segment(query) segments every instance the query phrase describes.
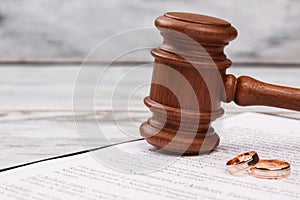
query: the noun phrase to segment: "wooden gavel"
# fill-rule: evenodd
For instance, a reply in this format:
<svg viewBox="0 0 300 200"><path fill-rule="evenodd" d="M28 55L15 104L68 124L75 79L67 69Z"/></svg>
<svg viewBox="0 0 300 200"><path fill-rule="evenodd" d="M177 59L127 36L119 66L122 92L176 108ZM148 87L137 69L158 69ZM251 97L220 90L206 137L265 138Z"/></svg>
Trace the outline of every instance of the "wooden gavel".
<svg viewBox="0 0 300 200"><path fill-rule="evenodd" d="M195 154L209 152L218 146L220 139L211 126L211 122L223 115L224 111L221 107L221 101L225 102L229 102L233 101L237 104L242 106L261 105L270 106L300 111L300 89L296 89L282 86L278 86L264 83L247 76L236 78L235 76L226 74L226 69L230 67L232 63L224 53L224 48L231 41L237 37L237 31L229 22L216 18L197 14L187 13L171 12L157 18L155 24L160 31L163 38L163 42L159 47L152 50L151 52L155 59L151 84L150 95L143 100L154 115L140 126L140 132L147 142L158 148L168 151L187 154Z"/></svg>

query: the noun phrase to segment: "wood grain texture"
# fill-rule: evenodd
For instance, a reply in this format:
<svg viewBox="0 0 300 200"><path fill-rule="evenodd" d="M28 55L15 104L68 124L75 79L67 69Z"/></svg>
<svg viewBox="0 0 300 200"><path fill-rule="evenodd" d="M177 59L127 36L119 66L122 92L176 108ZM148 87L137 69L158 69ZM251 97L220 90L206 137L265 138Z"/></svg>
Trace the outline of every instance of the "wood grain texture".
<svg viewBox="0 0 300 200"><path fill-rule="evenodd" d="M211 122L222 116L224 111L220 106L223 81L222 77L226 69L231 66L231 62L224 53L224 47L237 36L237 31L230 23L223 20L207 16L187 13L171 12L158 17L155 21L155 25L159 29L163 39L163 43L151 51L155 61L153 70L151 87L149 97L145 97L145 103L154 115L141 125L140 129L141 135L145 138L147 142L158 148L168 151L187 154L196 154L208 152L216 148L219 144L220 139L211 126Z"/></svg>
<svg viewBox="0 0 300 200"><path fill-rule="evenodd" d="M292 0L271 0L261 1L257 0L237 2L236 0L195 1L191 0L184 1L176 0L154 0L150 1L142 0L113 0L107 1L99 0L42 0L2 0L0 7L0 61L39 61L43 60L50 61L81 61L91 49L104 40L113 35L131 29L141 27L153 27L153 22L156 17L168 11L180 11L200 13L219 17L231 22L239 30L240 34L238 39L226 53L236 62L280 62L299 63L300 59L298 55L300 38L299 12L300 2ZM132 41L122 41L114 45L130 46L130 42L137 42L136 37L132 37ZM148 40L155 43L158 36L147 36L139 40ZM153 60L147 52L141 55L143 60ZM104 58L100 56L94 59L102 61ZM126 60L134 60L131 56Z"/></svg>
<svg viewBox="0 0 300 200"><path fill-rule="evenodd" d="M263 105L268 106L283 108L298 111L300 111L300 89L293 88L275 85L270 84L262 82L247 76L242 76L237 79L235 89L235 94L233 100L237 104L243 106Z"/></svg>
<svg viewBox="0 0 300 200"><path fill-rule="evenodd" d="M79 138L73 121L72 100L72 93L77 74L79 70L78 66L57 66L25 67L16 65L12 66L0 66L0 128L0 153L1 157L0 164L1 168L19 164L53 156L74 152L86 148L82 144L82 139ZM275 67L277 68L263 67L259 68L253 67L238 67L234 66L228 71L236 76L240 76L246 74L261 80L287 86L296 87L300 87L300 67L293 68ZM142 102L143 97L149 92L149 85L136 92L131 104L133 109L129 117L122 101L119 101L120 105L114 110L115 114L125 127L129 130L136 130L135 134L138 134L138 125L149 116L149 112ZM102 119L106 126L105 130L111 135L110 139L116 142L129 138L121 133L113 122L112 114L108 96L105 96L108 98L97 102L98 107L97 111L98 119ZM228 104L221 104L226 112L224 117L228 117L243 112L251 111L260 112L300 119L300 113L281 109L271 108L259 106L249 107L240 107L232 103ZM110 76L105 78L105 87L108 95L114 86L110 79L119 79L129 66L120 66L111 71ZM151 76L152 68L146 67L138 73L134 79L130 78L124 86L130 89L132 85L139 85L141 78L148 82ZM95 122L91 119L95 114L83 111L80 122L91 124ZM85 142L92 147L104 144L103 140L98 138ZM125 91L120 90L116 96L120 97L124 96ZM95 72L98 67L105 67L103 66L90 66L91 70ZM87 76L86 85L92 84Z"/></svg>
<svg viewBox="0 0 300 200"><path fill-rule="evenodd" d="M208 16L196 14L177 12L170 12L158 17L155 21L155 25L160 32L163 38L163 43L151 51L152 54L155 59L154 63L150 93L145 99L145 105L150 109L153 114L150 118L141 125L140 129L141 135L145 138L147 142L156 147L168 151L186 154L196 154L209 152L216 148L219 144L220 138L214 129L211 125L212 122L223 115L224 111L220 106L222 100L233 101L239 105L243 106L262 105L283 108L300 111L300 89L273 85L259 81L247 76L243 76L236 78L232 75L227 76L226 71L232 64L224 52L224 47L237 37L237 31L230 23L220 19ZM228 97L223 96L228 93ZM224 89L224 81L226 85Z"/></svg>

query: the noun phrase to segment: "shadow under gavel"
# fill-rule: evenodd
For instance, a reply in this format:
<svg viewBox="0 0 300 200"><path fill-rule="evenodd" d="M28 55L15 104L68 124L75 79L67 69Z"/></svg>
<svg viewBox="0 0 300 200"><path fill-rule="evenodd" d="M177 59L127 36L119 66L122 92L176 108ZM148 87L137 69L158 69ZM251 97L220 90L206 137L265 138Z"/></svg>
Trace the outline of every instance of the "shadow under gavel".
<svg viewBox="0 0 300 200"><path fill-rule="evenodd" d="M264 83L247 76L236 78L235 76L226 74L226 69L230 67L232 63L224 53L224 48L231 41L237 37L237 31L229 22L216 18L197 14L187 13L171 12L157 18L155 22L156 27L160 30L163 40L162 44L151 52L155 59L151 84L150 95L144 99L146 106L148 106L153 114L149 119L140 126L140 132L147 142L160 149L173 152L187 154L195 154L209 152L218 146L220 139L211 126L211 122L223 115L224 111L221 107L221 101L225 102L229 102L233 101L237 104L242 106L261 105L270 106L300 111L300 89L296 89L282 86L278 86Z"/></svg>

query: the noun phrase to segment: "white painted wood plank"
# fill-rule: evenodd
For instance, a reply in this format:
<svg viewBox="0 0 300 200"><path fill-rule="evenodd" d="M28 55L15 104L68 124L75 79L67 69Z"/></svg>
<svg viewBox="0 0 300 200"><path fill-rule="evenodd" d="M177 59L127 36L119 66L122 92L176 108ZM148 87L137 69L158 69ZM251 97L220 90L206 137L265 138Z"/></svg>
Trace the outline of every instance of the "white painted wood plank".
<svg viewBox="0 0 300 200"><path fill-rule="evenodd" d="M176 0L111 0L107 1L103 0L42 0L2 0L0 7L0 61L62 60L67 61L82 60L87 54L92 49L98 44L111 36L131 29L143 27L153 27L153 22L156 17L168 11L178 11L193 12L216 16L230 21L239 31L239 37L227 50L229 57L236 62L300 62L299 52L300 33L299 15L300 1L288 0L267 0L263 1L257 0L238 1L234 0L195 1L191 0L184 1ZM111 47L116 49L120 46L128 46L140 40L148 40L154 45L159 37L158 33L152 36L146 35L138 39L134 37L117 43ZM143 60L152 60L148 52L141 55ZM104 57L98 56L95 60L104 60ZM132 59L129 55L126 59Z"/></svg>
<svg viewBox="0 0 300 200"><path fill-rule="evenodd" d="M66 110L73 110L73 93L77 76L80 70L78 67L50 66L36 67L2 66L0 69L0 94L1 98L0 103L0 110ZM100 73L104 66L89 66L88 71L80 83L83 90L91 88L95 91L95 109L111 109L112 99L114 104L114 109L119 110L129 109L130 110L147 110L142 102L143 98L149 94L149 84L151 79L152 67L140 67L136 69L134 64L133 66L127 66L113 67L106 71L102 77ZM294 87L300 87L300 68L292 68L278 67L274 68L266 67L233 67L227 72L237 75L249 75L263 81L278 84ZM92 76L101 77L100 85L92 81ZM87 95L83 94L77 98L85 99Z"/></svg>
<svg viewBox="0 0 300 200"><path fill-rule="evenodd" d="M147 114L138 112L132 114L135 118L126 118L122 112L114 112L116 113L102 111L97 113L97 117L101 123L99 125L101 129L95 129L98 134L94 137L88 137L83 131L79 134L76 126L81 125L90 126L94 126L95 121L91 119L93 114L87 115L83 113L80 121L74 122L73 116L73 112L6 112L7 115L0 118L1 131L0 132L0 168L4 168L10 166L38 160L64 154L71 153L78 151L115 143L140 138L137 125L146 120ZM100 135L101 130L105 135Z"/></svg>

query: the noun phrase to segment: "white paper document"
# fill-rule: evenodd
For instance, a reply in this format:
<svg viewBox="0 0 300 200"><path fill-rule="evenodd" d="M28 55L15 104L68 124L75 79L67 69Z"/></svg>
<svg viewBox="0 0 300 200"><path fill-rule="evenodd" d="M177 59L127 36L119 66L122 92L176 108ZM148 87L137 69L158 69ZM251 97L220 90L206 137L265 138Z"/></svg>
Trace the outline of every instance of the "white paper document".
<svg viewBox="0 0 300 200"><path fill-rule="evenodd" d="M300 121L296 120L254 113L245 113L225 120L219 133L221 140L220 146L214 151L207 155L189 156L178 156L159 152L143 140L114 146L91 152L74 156L35 164L0 173L0 200L39 200L43 199L56 200L69 200L130 199L180 199L184 200L189 199L221 199L255 200L278 199L300 199L300 158L299 154L300 140ZM247 151L256 151L262 159L280 159L291 163L291 174L287 179L273 180L260 179L249 176L246 172L236 176L231 175L227 172L225 164L229 159Z"/></svg>

